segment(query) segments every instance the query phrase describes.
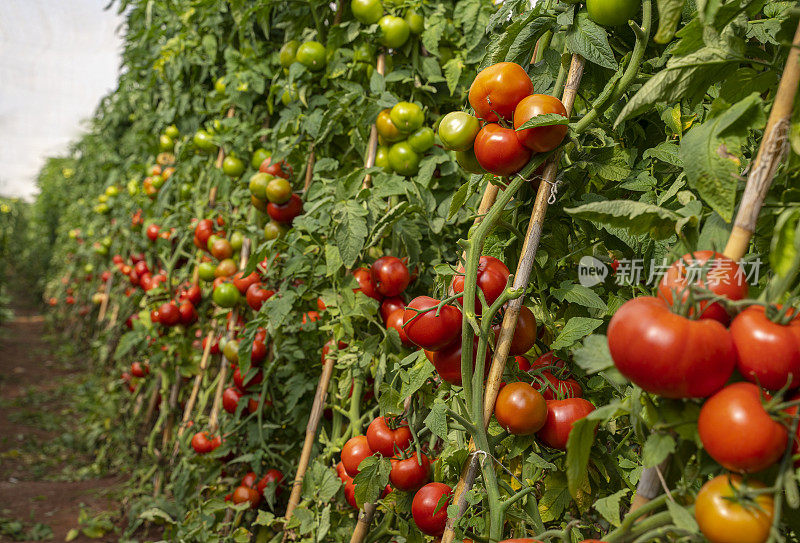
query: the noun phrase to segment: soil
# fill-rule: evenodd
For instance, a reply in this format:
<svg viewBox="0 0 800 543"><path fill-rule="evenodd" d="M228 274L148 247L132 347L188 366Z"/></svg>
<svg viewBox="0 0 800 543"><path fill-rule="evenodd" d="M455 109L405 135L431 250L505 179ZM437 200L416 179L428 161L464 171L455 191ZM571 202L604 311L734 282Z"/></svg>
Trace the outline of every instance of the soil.
<svg viewBox="0 0 800 543"><path fill-rule="evenodd" d="M69 424L75 420L64 394L59 394L64 383L77 382L82 373L71 362L58 360L53 347L45 338L44 320L34 302L17 297L12 306L13 320L0 326L0 542L45 540L64 541L69 531L79 527L78 517L82 508L93 516L107 511L115 524L119 516L118 489L124 481L118 477L88 479L79 475L81 466L90 464L91 460L70 449L64 436L79 429ZM118 541L119 535L112 532L98 539L91 539L82 534L72 540L77 542Z"/></svg>

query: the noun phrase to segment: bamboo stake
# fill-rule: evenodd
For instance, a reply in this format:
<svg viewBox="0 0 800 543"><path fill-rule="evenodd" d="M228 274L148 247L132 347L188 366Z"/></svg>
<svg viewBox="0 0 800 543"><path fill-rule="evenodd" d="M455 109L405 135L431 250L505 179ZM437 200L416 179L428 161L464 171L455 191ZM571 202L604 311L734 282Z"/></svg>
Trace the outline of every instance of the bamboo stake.
<svg viewBox="0 0 800 543"><path fill-rule="evenodd" d="M115 274L111 274L108 280L104 285L104 293L103 298L96 322L98 323L102 322L105 318L106 313L110 296L110 292L113 285Z"/></svg>
<svg viewBox="0 0 800 543"><path fill-rule="evenodd" d="M370 136L368 141L367 154L364 167L366 168L370 168L374 166L378 143L378 134L376 124L373 124L371 128ZM377 58L376 69L380 75L385 75L385 54L381 53ZM362 188L368 188L371 183L371 175L367 174L362 183Z"/></svg>
<svg viewBox="0 0 800 543"><path fill-rule="evenodd" d="M546 164L542 181L539 186L516 272L514 277L513 288L522 289L527 287L540 240L551 191L551 187L555 180L561 156L560 152L555 154ZM484 397L484 425L488 426L494 407L517 320L524 297L519 297L509 302L506 310L493 357ZM442 543L452 543L455 536L452 525L466 510L466 493L470 490L477 474L478 456L472 454L454 491L453 502L458 504L458 517L448 519L448 523L442 538ZM583 73L585 59L579 55L573 54L562 100L568 117L571 113Z"/></svg>
<svg viewBox="0 0 800 543"><path fill-rule="evenodd" d="M787 139L795 96L800 85L800 25L799 23L786 63L758 152L752 164L745 189L735 221L723 254L734 261L739 261L747 251L756 226L758 216L777 169L785 154ZM636 492L632 500L630 511L635 511L659 495L662 490L657 468L652 467L644 469L640 477Z"/></svg>
<svg viewBox="0 0 800 543"><path fill-rule="evenodd" d="M196 402L201 384L210 358L210 353L215 333L214 328L207 334L204 349L200 364L198 375L196 375L191 392L186 404L180 426L178 430L177 435L172 454L173 462L180 448L180 440L186 429Z"/></svg>
<svg viewBox="0 0 800 543"><path fill-rule="evenodd" d="M315 158L314 143L312 143L310 147L309 154L307 161L305 174L305 178L303 190L304 195L308 190L310 185L313 179L313 171L315 162Z"/></svg>
<svg viewBox="0 0 800 543"><path fill-rule="evenodd" d="M377 506L372 503L366 503L362 511L360 511L356 527L349 543L360 543L366 540L366 537Z"/></svg>

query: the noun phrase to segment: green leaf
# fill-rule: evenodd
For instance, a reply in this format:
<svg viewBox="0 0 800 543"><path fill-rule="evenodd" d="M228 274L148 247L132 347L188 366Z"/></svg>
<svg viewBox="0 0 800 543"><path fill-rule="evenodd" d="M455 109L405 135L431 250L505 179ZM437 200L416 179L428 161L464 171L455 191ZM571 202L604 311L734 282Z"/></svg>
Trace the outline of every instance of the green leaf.
<svg viewBox="0 0 800 543"><path fill-rule="evenodd" d="M335 237L342 261L347 268L351 268L355 262L364 245L368 233L366 220L367 210L357 201L350 200L338 207L339 211L338 216L339 223L336 228Z"/></svg>
<svg viewBox="0 0 800 543"><path fill-rule="evenodd" d="M369 456L362 461L359 465L359 473L354 477L355 493L356 501L360 509L366 503L374 503L378 501L382 492L389 481L390 463L388 459L377 456Z"/></svg>
<svg viewBox="0 0 800 543"><path fill-rule="evenodd" d="M324 507L320 516L318 529L315 535L315 538L318 543L323 543L326 539L327 534L330 529L331 523L330 517L331 515L331 504L327 503Z"/></svg>
<svg viewBox="0 0 800 543"><path fill-rule="evenodd" d="M461 185L454 195L451 201L449 210L447 220L451 220L462 207L467 200L475 191L479 183L483 176L472 174L468 181Z"/></svg>
<svg viewBox="0 0 800 543"><path fill-rule="evenodd" d="M770 247L769 259L771 267L777 276L783 278L796 271L800 265L800 209L785 210L778 218L775 225Z"/></svg>
<svg viewBox="0 0 800 543"><path fill-rule="evenodd" d="M670 142L662 142L654 147L646 150L643 154L643 158L654 158L663 162L679 167L683 167L683 163L680 156L680 147L674 143Z"/></svg>
<svg viewBox="0 0 800 543"><path fill-rule="evenodd" d="M597 500L593 506L613 527L619 527L621 523L620 514L620 500L630 493L629 489L625 488L613 494Z"/></svg>
<svg viewBox="0 0 800 543"><path fill-rule="evenodd" d="M579 11L573 25L566 34L566 45L570 52L579 54L589 61L600 66L614 70L618 70L618 65L608 41L606 30L590 20L587 13Z"/></svg>
<svg viewBox="0 0 800 543"><path fill-rule="evenodd" d="M658 29L653 39L656 43L663 44L670 42L673 38L680 20L685 0L657 0L658 14Z"/></svg>
<svg viewBox="0 0 800 543"><path fill-rule="evenodd" d="M457 58L451 58L444 66L444 74L451 97L457 89L460 78L465 65L461 59Z"/></svg>
<svg viewBox="0 0 800 543"><path fill-rule="evenodd" d="M669 434L656 432L650 434L645 442L642 451L642 465L646 468L653 467L659 464L675 451L676 447L676 443L673 437Z"/></svg>
<svg viewBox="0 0 800 543"><path fill-rule="evenodd" d="M694 517L686 508L671 500L667 500L667 508L676 527L691 533L698 533L699 528Z"/></svg>
<svg viewBox="0 0 800 543"><path fill-rule="evenodd" d="M524 26L516 36L509 47L505 57L505 61L512 62L525 66L530 63L536 42L545 32L553 27L553 21L551 17L547 16L542 16L536 18L531 22Z"/></svg>
<svg viewBox="0 0 800 543"><path fill-rule="evenodd" d="M425 28L422 34L421 38L423 46L431 53L437 57L439 54L439 43L445 31L447 22L441 14L435 14L428 18L425 23Z"/></svg>
<svg viewBox="0 0 800 543"><path fill-rule="evenodd" d="M607 336L600 334L592 334L585 338L581 346L577 347L572 351L575 363L588 374L597 373L608 369L614 367L614 363L609 351Z"/></svg>
<svg viewBox="0 0 800 543"><path fill-rule="evenodd" d="M417 361L411 369L402 375L401 397L403 401L419 390L422 386L433 373L434 367L432 363L424 355L418 356Z"/></svg>
<svg viewBox="0 0 800 543"><path fill-rule="evenodd" d="M585 286L567 281L561 284L559 288L551 291L551 294L561 301L566 301L586 307L599 309L604 311L608 308L596 292Z"/></svg>
<svg viewBox="0 0 800 543"><path fill-rule="evenodd" d="M573 208L566 208L564 211L578 218L601 224L608 228L619 228L627 230L631 235L647 234L657 240L666 239L675 233L679 233L685 224L690 223L690 218L684 217L673 211L651 204L627 200L609 200L589 203Z"/></svg>
<svg viewBox="0 0 800 543"><path fill-rule="evenodd" d="M567 444L566 469L569 492L574 499L581 493L589 493L588 463L598 421L583 418L574 422L570 431Z"/></svg>
<svg viewBox="0 0 800 543"><path fill-rule="evenodd" d="M688 182L699 194L701 198L727 222L731 221L736 200L736 190L741 177L742 161L742 146L746 141L750 129L760 128L765 121L762 100L758 94L754 93L727 109L719 115L691 128L685 135L681 143L681 157L684 164Z"/></svg>
<svg viewBox="0 0 800 543"><path fill-rule="evenodd" d="M343 265L339 249L334 245L329 244L325 246L326 270L326 275L330 276L335 274Z"/></svg>
<svg viewBox="0 0 800 543"><path fill-rule="evenodd" d="M534 128L543 126L564 125L568 125L570 120L566 117L557 113L548 113L534 116L516 129L518 131L530 128Z"/></svg>
<svg viewBox="0 0 800 543"><path fill-rule="evenodd" d="M270 512L262 510L258 510L258 515L256 519L252 524L259 526L271 526L275 519L275 515Z"/></svg>
<svg viewBox="0 0 800 543"><path fill-rule="evenodd" d="M739 63L739 56L732 50L716 46L702 48L685 56L671 58L666 67L651 77L626 104L615 121L615 127L623 121L646 111L657 103L671 104L685 98L696 99L704 94L712 84L723 79L731 71L731 67Z"/></svg>
<svg viewBox="0 0 800 543"><path fill-rule="evenodd" d="M403 409L402 408L403 400L400 395L400 392L389 384L384 382L380 386L379 407L381 414L385 415L390 414L401 414Z"/></svg>
<svg viewBox="0 0 800 543"><path fill-rule="evenodd" d="M560 518L566 508L570 503L571 499L565 475L560 472L554 472L546 477L544 485L545 491L538 504L542 522L551 522Z"/></svg>
<svg viewBox="0 0 800 543"><path fill-rule="evenodd" d="M433 405L428 415L424 420L425 426L435 435L446 441L448 440L447 407L444 403L437 401Z"/></svg>
<svg viewBox="0 0 800 543"><path fill-rule="evenodd" d="M602 324L603 320L584 317L574 317L569 319L564 327L550 346L551 350L556 350L569 347L582 338L589 334Z"/></svg>

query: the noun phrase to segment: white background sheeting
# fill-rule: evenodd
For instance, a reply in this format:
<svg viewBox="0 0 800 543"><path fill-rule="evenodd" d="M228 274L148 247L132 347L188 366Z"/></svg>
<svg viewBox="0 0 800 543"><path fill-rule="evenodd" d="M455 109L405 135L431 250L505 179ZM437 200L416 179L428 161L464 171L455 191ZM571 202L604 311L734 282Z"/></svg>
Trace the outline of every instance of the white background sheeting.
<svg viewBox="0 0 800 543"><path fill-rule="evenodd" d="M119 71L121 42L119 34L122 19L116 12L116 7L104 10L109 0L0 0L0 195L30 198L36 193L35 178L46 157L65 153L69 143L80 135L82 121L91 116L101 98L115 88Z"/></svg>

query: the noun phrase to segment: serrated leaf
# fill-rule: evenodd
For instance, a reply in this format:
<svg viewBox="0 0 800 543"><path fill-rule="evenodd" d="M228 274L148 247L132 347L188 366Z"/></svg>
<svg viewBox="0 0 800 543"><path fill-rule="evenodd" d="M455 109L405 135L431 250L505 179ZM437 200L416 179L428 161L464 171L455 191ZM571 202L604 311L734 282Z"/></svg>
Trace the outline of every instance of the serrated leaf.
<svg viewBox="0 0 800 543"><path fill-rule="evenodd" d="M359 465L359 473L354 477L353 482L355 486L355 499L360 509L366 503L376 503L389 481L390 463L388 459L378 456L369 456L363 460Z"/></svg>
<svg viewBox="0 0 800 543"><path fill-rule="evenodd" d="M597 373L608 369L614 366L613 360L610 353L606 336L601 334L592 334L585 338L581 346L577 347L572 351L575 363L588 374Z"/></svg>
<svg viewBox="0 0 800 543"><path fill-rule="evenodd" d="M656 432L649 435L644 444L642 451L642 465L646 468L653 467L659 464L675 451L676 447L676 443L673 437L669 434Z"/></svg>
<svg viewBox="0 0 800 543"><path fill-rule="evenodd" d="M663 44L670 42L673 38L680 20L685 0L657 0L658 14L658 29L653 39L656 43Z"/></svg>
<svg viewBox="0 0 800 543"><path fill-rule="evenodd" d="M581 55L587 60L600 66L614 70L618 70L618 65L608 41L607 31L589 19L588 14L582 11L577 14L573 24L566 35L566 45L570 52Z"/></svg>
<svg viewBox="0 0 800 543"><path fill-rule="evenodd" d="M679 167L683 167L683 163L680 156L680 147L672 142L661 142L655 147L646 150L643 154L643 158L653 158Z"/></svg>
<svg viewBox="0 0 800 543"><path fill-rule="evenodd" d="M368 233L366 219L367 211L356 201L349 200L342 205L338 207L339 211L338 216L339 223L337 226L335 238L342 261L346 267L351 268L355 262L364 245Z"/></svg>
<svg viewBox="0 0 800 543"><path fill-rule="evenodd" d="M683 226L689 222L691 218L683 217L670 210L651 204L626 200L608 200L588 203L574 208L566 208L565 212L580 218L609 227L625 229L632 235L647 234L657 240L665 239L676 233L680 233Z"/></svg>
<svg viewBox="0 0 800 543"><path fill-rule="evenodd" d="M444 74L451 97L457 89L460 78L465 65L459 58L451 58L444 66Z"/></svg>
<svg viewBox="0 0 800 543"><path fill-rule="evenodd" d="M569 492L573 497L577 497L580 492L589 492L588 463L598 421L583 418L574 422L570 431L567 444L566 469Z"/></svg>
<svg viewBox="0 0 800 543"><path fill-rule="evenodd" d="M546 114L536 115L517 128L516 131L544 126L563 125L569 125L569 119L562 115L555 113L548 113Z"/></svg>
<svg viewBox="0 0 800 543"><path fill-rule="evenodd" d="M574 317L569 319L564 327L550 346L551 350L556 350L569 347L582 338L589 334L602 324L603 320L584 317Z"/></svg>
<svg viewBox="0 0 800 543"><path fill-rule="evenodd" d="M613 526L617 527L621 525L620 512L620 500L630 493L629 489L625 488L609 496L599 499L594 503L594 507L601 515L605 519Z"/></svg>
<svg viewBox="0 0 800 543"><path fill-rule="evenodd" d="M339 249L334 245L329 244L325 246L326 268L326 275L329 276L334 275L343 265Z"/></svg>
<svg viewBox="0 0 800 543"><path fill-rule="evenodd" d="M579 284L566 282L559 285L561 287L550 292L561 301L566 301L578 304L585 307L600 309L604 311L608 308L596 292L585 286Z"/></svg>
<svg viewBox="0 0 800 543"><path fill-rule="evenodd" d="M422 386L433 373L434 367L432 363L424 356L418 358L414 366L402 375L401 397L403 401L419 390Z"/></svg>
<svg viewBox="0 0 800 543"><path fill-rule="evenodd" d="M473 174L455 193L451 201L447 218L448 222L463 206L468 199L475 191L479 183L483 176Z"/></svg>
<svg viewBox="0 0 800 543"><path fill-rule="evenodd" d="M435 14L426 20L425 27L421 37L422 43L425 48L435 56L439 56L439 51L438 46L446 28L446 21L441 14Z"/></svg>
<svg viewBox="0 0 800 543"><path fill-rule="evenodd" d="M432 407L428 415L424 420L425 426L435 435L446 441L448 440L447 409L446 405L441 402L435 402Z"/></svg>

